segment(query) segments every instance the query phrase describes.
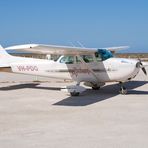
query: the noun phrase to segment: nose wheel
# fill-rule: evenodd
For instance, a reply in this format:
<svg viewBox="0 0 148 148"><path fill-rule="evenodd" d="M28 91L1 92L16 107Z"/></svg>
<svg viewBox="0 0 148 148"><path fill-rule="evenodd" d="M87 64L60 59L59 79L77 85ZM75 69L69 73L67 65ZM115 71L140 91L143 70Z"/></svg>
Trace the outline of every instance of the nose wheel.
<svg viewBox="0 0 148 148"><path fill-rule="evenodd" d="M122 85L124 84L122 83L120 83L120 88L119 93L123 95L126 95L127 93L128 92L126 87Z"/></svg>

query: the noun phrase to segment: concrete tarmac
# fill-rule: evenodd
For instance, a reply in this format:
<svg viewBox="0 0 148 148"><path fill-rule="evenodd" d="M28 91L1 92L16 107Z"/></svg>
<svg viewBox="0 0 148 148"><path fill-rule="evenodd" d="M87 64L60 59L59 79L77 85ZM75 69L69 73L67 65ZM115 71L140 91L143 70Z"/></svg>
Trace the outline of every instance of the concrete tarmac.
<svg viewBox="0 0 148 148"><path fill-rule="evenodd" d="M96 91L89 89L79 97L71 97L64 92L60 91L60 86L71 85L71 83L45 78L38 78L42 82L33 82L37 77L4 73L0 73L0 148L147 148L148 146L148 78L141 72L132 82L126 83L126 87L130 90L127 95L122 95L118 94L118 85L114 83L107 85L101 89Z"/></svg>

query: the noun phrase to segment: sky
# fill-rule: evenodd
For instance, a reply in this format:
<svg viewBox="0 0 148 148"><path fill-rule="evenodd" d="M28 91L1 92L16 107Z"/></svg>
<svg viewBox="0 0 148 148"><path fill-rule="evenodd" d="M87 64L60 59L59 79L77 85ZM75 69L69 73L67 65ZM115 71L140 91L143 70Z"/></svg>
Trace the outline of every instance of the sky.
<svg viewBox="0 0 148 148"><path fill-rule="evenodd" d="M125 52L148 52L148 0L60 0L0 0L0 44L5 47L20 44L36 43L43 44L54 44L58 45L79 46L81 44L85 47L103 48L105 47L120 46L127 45L131 47Z"/></svg>

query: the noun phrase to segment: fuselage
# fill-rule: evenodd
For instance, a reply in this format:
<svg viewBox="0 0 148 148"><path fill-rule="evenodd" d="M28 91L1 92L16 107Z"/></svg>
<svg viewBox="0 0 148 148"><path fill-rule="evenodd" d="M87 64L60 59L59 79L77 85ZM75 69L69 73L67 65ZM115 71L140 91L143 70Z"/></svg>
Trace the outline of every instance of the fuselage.
<svg viewBox="0 0 148 148"><path fill-rule="evenodd" d="M16 73L33 75L40 76L55 78L60 79L68 79L73 80L79 82L90 82L94 83L105 82L114 82L112 81L120 82L124 82L129 80L133 78L138 74L139 70L139 69L136 65L138 61L136 60L125 59L119 58L115 58L113 57L103 61L97 61L94 57L94 59L87 63L83 63L79 61L76 61L76 59L71 63L61 62L64 56L62 56L56 61L30 58L14 57L11 58L10 63L11 68L12 72Z"/></svg>

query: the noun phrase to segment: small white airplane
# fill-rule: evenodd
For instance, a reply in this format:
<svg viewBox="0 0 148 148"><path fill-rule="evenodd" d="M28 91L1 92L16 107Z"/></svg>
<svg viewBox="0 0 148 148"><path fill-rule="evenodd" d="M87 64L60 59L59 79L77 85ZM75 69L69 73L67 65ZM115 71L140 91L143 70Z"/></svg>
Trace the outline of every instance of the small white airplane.
<svg viewBox="0 0 148 148"><path fill-rule="evenodd" d="M146 64L143 63L139 60L129 59L117 58L113 56L112 52L123 49L128 48L127 46L104 48L99 49L97 48L87 48L75 47L61 46L50 45L28 44L24 45L19 45L10 47L3 49L5 48L0 47L0 71L31 75L39 76L43 76L52 78L65 79L73 80L78 83L75 85L64 87L72 96L77 96L86 89L79 84L84 81L84 85L91 87L96 90L105 85L106 82L119 82L120 86L119 92L122 94L126 94L128 90L124 87L123 83L129 81L135 77L141 69L142 69L146 76L147 74L145 68ZM44 59L40 59L20 57L16 57L11 55L6 52L6 50L13 50L26 51L38 53L49 54L61 55L57 61L50 60Z"/></svg>

